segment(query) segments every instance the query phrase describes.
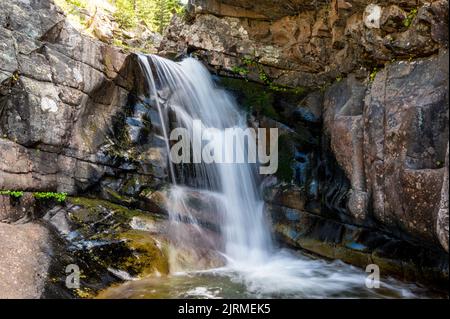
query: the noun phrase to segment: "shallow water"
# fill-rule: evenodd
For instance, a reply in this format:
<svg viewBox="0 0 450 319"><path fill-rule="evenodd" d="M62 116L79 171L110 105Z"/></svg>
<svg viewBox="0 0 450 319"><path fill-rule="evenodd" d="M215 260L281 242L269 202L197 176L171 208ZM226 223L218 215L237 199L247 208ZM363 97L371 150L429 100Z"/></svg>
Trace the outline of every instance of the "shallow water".
<svg viewBox="0 0 450 319"><path fill-rule="evenodd" d="M116 298L147 299L162 298L166 299L181 298L203 299L218 298L335 298L432 298L438 296L428 290L413 284L407 284L391 278L381 278L380 288L372 289L366 287L366 279L368 274L361 270L338 261L332 261L319 260L303 255L294 255L288 251L284 250L274 255L266 262L258 265L232 261L225 267L201 271L178 273L165 277L152 277L130 281L120 285L112 287L99 294L98 298Z"/></svg>

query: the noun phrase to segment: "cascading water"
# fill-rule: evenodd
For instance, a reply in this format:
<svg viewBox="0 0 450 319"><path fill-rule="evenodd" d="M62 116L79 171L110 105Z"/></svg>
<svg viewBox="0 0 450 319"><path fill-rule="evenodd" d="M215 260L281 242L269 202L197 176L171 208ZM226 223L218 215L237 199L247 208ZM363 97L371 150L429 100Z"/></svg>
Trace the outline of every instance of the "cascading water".
<svg viewBox="0 0 450 319"><path fill-rule="evenodd" d="M196 136L193 136L194 120L200 120L203 128L214 128L218 130L210 140L223 146L224 153L229 153L236 149L244 149L246 145L240 145L241 140L237 139L233 145L227 145L224 132L227 128L238 127L243 129L247 127L245 114L240 113L236 104L228 94L215 86L208 71L195 59L189 58L177 63L155 56L141 56L141 63L149 80L150 92L160 92L160 96L152 96L159 110L162 122L167 123L168 116L166 111L171 110L176 114L176 125L186 128L191 134L190 139L195 143ZM224 236L225 248L224 252L229 259L238 261L252 259L255 263L260 262L265 258L271 249L270 235L266 227L263 216L263 203L258 192L256 170L251 164L210 164L198 163L194 168L191 184L201 186L206 190L213 189L217 191L217 200L221 201L221 211L211 212L222 216L221 231ZM175 187L172 193L171 204L174 213L179 214L183 205L185 210L183 188ZM174 184L177 185L174 170L171 166L171 174ZM166 141L168 140L166 124L164 129Z"/></svg>
<svg viewBox="0 0 450 319"><path fill-rule="evenodd" d="M270 297L322 297L345 296L349 297L412 296L407 286L390 281L383 282L384 291L367 289L364 284L367 273L339 262L328 262L312 259L303 255L294 255L287 251L274 249L267 223L264 219L263 204L259 191L259 177L253 164L241 164L195 163L188 167L174 166L170 163L169 168L172 185L168 201L168 209L171 217L172 231L176 245L184 245L188 242L199 251L205 246L208 255L211 251L219 251L221 256L225 256L225 266L206 264L197 268L195 280L188 276L180 283L177 277L156 285L164 286L179 285L181 291L170 291L170 297L184 297L188 296L215 297L257 296ZM247 128L246 117L239 109L233 98L224 90L217 87L206 68L194 58L188 58L178 63L156 56L140 55L139 60L149 86L151 104L157 106L162 123L161 131L166 141L167 150L170 155L169 128L185 127L193 144L202 137L194 136L195 120L200 120L203 127L216 129L207 142L219 143L226 154L234 148L245 152L246 146L237 139L236 144L227 144L223 134L225 129L234 127ZM205 221L211 220L219 226L223 238L211 236L204 227ZM199 201L206 203L201 210L195 203ZM142 285L155 285L154 278ZM138 284L134 284L136 290L142 289ZM193 158L199 154L190 154Z"/></svg>

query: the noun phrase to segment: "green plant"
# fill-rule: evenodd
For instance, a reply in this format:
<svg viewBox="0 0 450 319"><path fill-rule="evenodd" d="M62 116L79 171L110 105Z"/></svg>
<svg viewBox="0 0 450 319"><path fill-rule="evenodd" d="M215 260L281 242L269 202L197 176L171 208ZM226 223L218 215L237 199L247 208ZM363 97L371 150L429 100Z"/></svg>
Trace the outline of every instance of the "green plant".
<svg viewBox="0 0 450 319"><path fill-rule="evenodd" d="M182 15L184 11L184 7L181 5L179 0L115 0L114 3L117 9L114 14L115 19L123 29L127 29L134 28L138 23L142 23L150 27L154 31L162 33L167 25L169 24L171 18L174 13Z"/></svg>
<svg viewBox="0 0 450 319"><path fill-rule="evenodd" d="M374 68L373 69L369 76L369 82L373 82L375 80L378 70L376 67Z"/></svg>
<svg viewBox="0 0 450 319"><path fill-rule="evenodd" d="M418 10L415 8L411 10L403 21L403 25L406 27L409 27L416 16L417 16Z"/></svg>
<svg viewBox="0 0 450 319"><path fill-rule="evenodd" d="M244 76L248 74L249 74L249 70L242 67L237 66L233 66L232 71L234 73L240 74L240 75Z"/></svg>
<svg viewBox="0 0 450 319"><path fill-rule="evenodd" d="M74 6L81 8L86 8L86 3L82 1L78 0L66 0L67 3Z"/></svg>
<svg viewBox="0 0 450 319"><path fill-rule="evenodd" d="M37 199L53 199L60 203L65 201L67 196L67 193L63 193L45 192L37 192L32 195Z"/></svg>
<svg viewBox="0 0 450 319"><path fill-rule="evenodd" d="M23 192L21 191L2 190L1 192L0 190L0 195L8 195L15 198L19 198L23 196Z"/></svg>

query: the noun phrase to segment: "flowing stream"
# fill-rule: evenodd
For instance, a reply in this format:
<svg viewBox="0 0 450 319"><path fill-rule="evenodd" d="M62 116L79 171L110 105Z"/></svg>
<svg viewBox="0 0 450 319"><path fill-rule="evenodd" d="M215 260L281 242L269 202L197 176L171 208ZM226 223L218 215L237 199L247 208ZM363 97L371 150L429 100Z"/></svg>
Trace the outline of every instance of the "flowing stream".
<svg viewBox="0 0 450 319"><path fill-rule="evenodd" d="M149 298L216 298L277 297L300 298L350 297L417 297L423 293L419 287L388 279L383 280L379 289L366 288L365 281L368 274L361 270L337 261L333 262L315 259L305 255L277 248L272 241L268 225L264 217L263 204L259 189L260 177L255 164L212 164L199 163L184 165L175 165L171 163L169 168L172 185L168 202L173 240L181 246L198 247L198 251L205 250L196 256L199 260L205 256L221 260L218 264L199 263L198 269L180 266L172 268L172 274L167 278L150 278L127 283L106 294L107 297ZM247 128L246 114L241 112L233 97L214 83L207 69L195 59L189 58L177 63L157 56L142 56L140 62L149 86L151 104L157 106L162 125L161 131L170 149L169 132L176 127L186 128L190 138L195 144L194 127L197 119L201 121L202 128L213 128L217 129L202 143L219 143L226 154L234 150L246 151L246 146L238 142L230 144L224 137L224 129L234 127ZM218 225L221 236L213 236L202 226L207 222ZM194 203L193 198L203 203L203 211ZM171 265L177 264L177 255L170 259ZM189 154L193 159L197 154Z"/></svg>

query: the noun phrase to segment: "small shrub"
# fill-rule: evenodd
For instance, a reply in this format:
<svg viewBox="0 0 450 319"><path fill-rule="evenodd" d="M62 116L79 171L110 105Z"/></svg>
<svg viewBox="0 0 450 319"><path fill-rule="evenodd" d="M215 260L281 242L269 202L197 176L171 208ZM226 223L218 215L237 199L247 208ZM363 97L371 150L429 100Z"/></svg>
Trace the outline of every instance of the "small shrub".
<svg viewBox="0 0 450 319"><path fill-rule="evenodd" d="M21 198L23 196L23 192L21 191L16 191L6 190L2 190L4 191L0 191L0 195L8 195L15 198Z"/></svg>
<svg viewBox="0 0 450 319"><path fill-rule="evenodd" d="M416 16L417 16L418 10L415 8L408 13L407 17L403 20L403 24L405 27L409 27Z"/></svg>
<svg viewBox="0 0 450 319"><path fill-rule="evenodd" d="M372 82L375 80L378 70L376 67L372 70L372 71L369 76L369 81Z"/></svg>
<svg viewBox="0 0 450 319"><path fill-rule="evenodd" d="M37 192L32 195L37 199L53 199L60 203L65 201L67 196L67 193L63 193L45 192Z"/></svg>

